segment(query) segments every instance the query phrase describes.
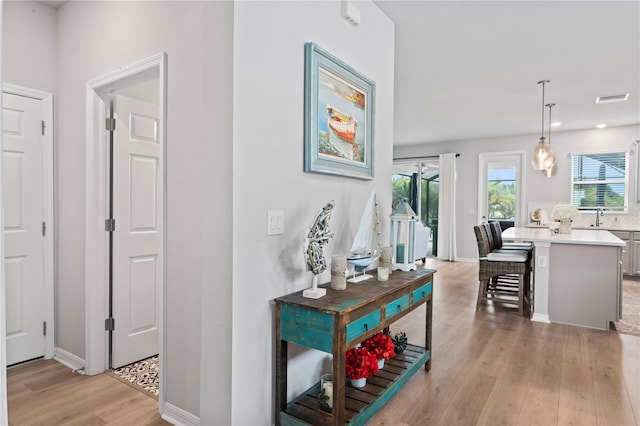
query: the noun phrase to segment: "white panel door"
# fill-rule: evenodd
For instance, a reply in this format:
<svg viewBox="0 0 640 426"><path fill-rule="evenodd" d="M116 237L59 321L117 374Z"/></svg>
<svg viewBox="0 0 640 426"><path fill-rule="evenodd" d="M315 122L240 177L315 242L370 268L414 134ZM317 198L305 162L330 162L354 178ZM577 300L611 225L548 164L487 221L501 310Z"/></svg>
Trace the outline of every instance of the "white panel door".
<svg viewBox="0 0 640 426"><path fill-rule="evenodd" d="M163 213L162 147L159 142L159 111L157 105L118 95L115 99L116 128L114 134L114 199L113 203L115 224L113 247L113 316L115 320L112 359L114 368L157 354L159 350L159 287L162 283L163 263L162 243Z"/></svg>
<svg viewBox="0 0 640 426"><path fill-rule="evenodd" d="M42 233L44 213L44 185L42 133L41 126L43 114L42 101L26 97L3 93L3 168L4 230L5 251L4 266L5 273L7 361L8 365L43 356L45 351L45 340L43 329L45 318L44 289L44 239Z"/></svg>

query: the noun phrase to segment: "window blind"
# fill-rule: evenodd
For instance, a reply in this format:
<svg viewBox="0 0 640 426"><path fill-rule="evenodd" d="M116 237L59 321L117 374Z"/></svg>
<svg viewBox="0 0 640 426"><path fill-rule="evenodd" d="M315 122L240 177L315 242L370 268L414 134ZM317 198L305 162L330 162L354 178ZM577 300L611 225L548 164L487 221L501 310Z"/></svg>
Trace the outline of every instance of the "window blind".
<svg viewBox="0 0 640 426"><path fill-rule="evenodd" d="M605 153L572 155L572 203L574 207L584 210L594 210L599 207L609 210L622 211L626 210L628 186L627 182L628 156L626 152Z"/></svg>

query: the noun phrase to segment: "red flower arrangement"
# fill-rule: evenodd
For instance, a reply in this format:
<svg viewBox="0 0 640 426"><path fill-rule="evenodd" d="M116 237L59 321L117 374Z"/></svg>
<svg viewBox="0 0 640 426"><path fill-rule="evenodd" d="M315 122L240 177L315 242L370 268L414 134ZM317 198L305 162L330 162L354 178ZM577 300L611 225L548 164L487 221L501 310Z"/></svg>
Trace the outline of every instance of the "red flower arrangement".
<svg viewBox="0 0 640 426"><path fill-rule="evenodd" d="M346 375L351 379L357 379L366 378L378 372L378 364L376 355L370 352L364 347L351 348L346 353Z"/></svg>
<svg viewBox="0 0 640 426"><path fill-rule="evenodd" d="M396 355L395 350L395 346L391 337L383 332L380 332L375 334L371 337L363 342L362 344L369 352L374 354L379 359L388 359Z"/></svg>

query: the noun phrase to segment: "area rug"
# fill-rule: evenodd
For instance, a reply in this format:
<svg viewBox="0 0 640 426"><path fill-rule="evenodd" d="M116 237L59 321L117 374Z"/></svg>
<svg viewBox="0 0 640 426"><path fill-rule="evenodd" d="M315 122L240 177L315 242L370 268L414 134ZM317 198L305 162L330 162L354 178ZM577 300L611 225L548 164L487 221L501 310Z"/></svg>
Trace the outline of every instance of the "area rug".
<svg viewBox="0 0 640 426"><path fill-rule="evenodd" d="M157 397L159 392L159 384L158 369L159 359L158 355L154 356L113 370L113 374L124 381L128 382L136 387L148 392Z"/></svg>
<svg viewBox="0 0 640 426"><path fill-rule="evenodd" d="M612 323L611 329L620 333L640 336L640 281L630 280L624 280L623 285L623 296L622 319L618 322Z"/></svg>

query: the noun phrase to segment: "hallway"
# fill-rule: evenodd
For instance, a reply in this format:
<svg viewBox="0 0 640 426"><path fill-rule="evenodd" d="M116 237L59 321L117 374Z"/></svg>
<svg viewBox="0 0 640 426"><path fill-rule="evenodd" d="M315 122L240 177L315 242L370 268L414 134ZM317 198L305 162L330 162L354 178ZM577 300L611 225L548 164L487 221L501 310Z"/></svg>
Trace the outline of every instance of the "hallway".
<svg viewBox="0 0 640 426"><path fill-rule="evenodd" d="M108 373L91 376L84 376L73 372L67 367L53 360L39 360L7 369L9 426L34 425L138 425L142 426L169 425L158 415L158 400L124 383Z"/></svg>

